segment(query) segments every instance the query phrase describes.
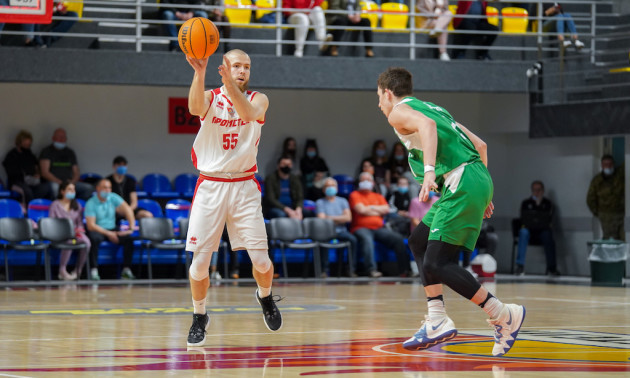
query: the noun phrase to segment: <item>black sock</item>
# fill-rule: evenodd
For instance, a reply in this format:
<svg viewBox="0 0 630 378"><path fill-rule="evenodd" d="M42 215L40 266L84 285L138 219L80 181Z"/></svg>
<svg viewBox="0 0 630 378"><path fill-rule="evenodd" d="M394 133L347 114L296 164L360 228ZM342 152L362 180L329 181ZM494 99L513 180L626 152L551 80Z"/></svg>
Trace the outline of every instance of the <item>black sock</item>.
<svg viewBox="0 0 630 378"><path fill-rule="evenodd" d="M443 302L443 295L439 295L435 297L427 297L427 300L428 302L434 300L439 300Z"/></svg>
<svg viewBox="0 0 630 378"><path fill-rule="evenodd" d="M488 301L490 299L494 297L489 291L488 294L485 300L479 304L479 307L484 308L484 307Z"/></svg>

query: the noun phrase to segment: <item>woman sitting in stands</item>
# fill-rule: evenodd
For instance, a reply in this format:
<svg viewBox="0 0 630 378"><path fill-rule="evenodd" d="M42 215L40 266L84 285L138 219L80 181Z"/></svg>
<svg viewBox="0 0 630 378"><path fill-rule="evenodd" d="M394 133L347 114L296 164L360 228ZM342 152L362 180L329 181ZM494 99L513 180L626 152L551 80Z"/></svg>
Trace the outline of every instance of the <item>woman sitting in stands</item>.
<svg viewBox="0 0 630 378"><path fill-rule="evenodd" d="M49 217L54 218L67 218L71 220L73 224L77 241L86 243L86 248L81 249L75 269L69 274L67 270L67 264L70 258L71 250L62 250L60 256L58 279L63 280L75 280L80 276L86 261L88 251L90 247L90 241L86 234L83 222L83 210L81 206L75 199L76 193L74 184L69 181L65 181L60 185L57 199L51 205L49 211Z"/></svg>

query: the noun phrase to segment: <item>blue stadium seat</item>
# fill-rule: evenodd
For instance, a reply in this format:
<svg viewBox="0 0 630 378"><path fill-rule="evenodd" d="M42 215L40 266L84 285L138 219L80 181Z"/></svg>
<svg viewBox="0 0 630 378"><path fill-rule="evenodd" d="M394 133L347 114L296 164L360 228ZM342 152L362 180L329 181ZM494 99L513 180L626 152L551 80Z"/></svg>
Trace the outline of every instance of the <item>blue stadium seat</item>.
<svg viewBox="0 0 630 378"><path fill-rule="evenodd" d="M12 193L11 191L6 189L1 181L0 182L0 198L10 198L12 197Z"/></svg>
<svg viewBox="0 0 630 378"><path fill-rule="evenodd" d="M184 199L175 199L167 202L165 209L166 217L172 220L174 225L179 225L179 219L183 218L187 219L189 217L191 206L191 202Z"/></svg>
<svg viewBox="0 0 630 378"><path fill-rule="evenodd" d="M167 177L162 174L155 173L151 174L147 174L142 180L143 184L143 190L147 192L148 196L154 198L176 198L180 195L173 190L171 183Z"/></svg>
<svg viewBox="0 0 630 378"><path fill-rule="evenodd" d="M260 175L256 174L255 173L255 178L256 180L259 184L261 192L262 197L264 197L265 191L265 185L264 180Z"/></svg>
<svg viewBox="0 0 630 378"><path fill-rule="evenodd" d="M305 199L303 202L303 209L309 211L315 212L316 210L316 204L315 202L311 200Z"/></svg>
<svg viewBox="0 0 630 378"><path fill-rule="evenodd" d="M24 216L22 208L19 202L15 200L11 199L0 199L0 218L10 217L15 218L23 218Z"/></svg>
<svg viewBox="0 0 630 378"><path fill-rule="evenodd" d="M47 217L49 216L49 208L52 201L45 199L34 199L29 202L27 210L27 214L30 219L37 223L40 218Z"/></svg>
<svg viewBox="0 0 630 378"><path fill-rule="evenodd" d="M348 197L354 189L354 178L348 175L334 175L333 178L337 181L338 185L338 195L344 197Z"/></svg>
<svg viewBox="0 0 630 378"><path fill-rule="evenodd" d="M147 192L142 190L140 190L140 183L136 178L134 175L128 174L127 175L128 177L134 179L132 180L136 181L136 192L138 199L147 198Z"/></svg>
<svg viewBox="0 0 630 378"><path fill-rule="evenodd" d="M152 213L154 217L164 217L164 215L161 207L159 203L154 200L148 199L140 199L142 200L138 200L138 208L141 208L146 210Z"/></svg>
<svg viewBox="0 0 630 378"><path fill-rule="evenodd" d="M198 177L196 175L188 173L178 175L175 179L175 191L179 193L181 197L188 198L192 198L195 190Z"/></svg>

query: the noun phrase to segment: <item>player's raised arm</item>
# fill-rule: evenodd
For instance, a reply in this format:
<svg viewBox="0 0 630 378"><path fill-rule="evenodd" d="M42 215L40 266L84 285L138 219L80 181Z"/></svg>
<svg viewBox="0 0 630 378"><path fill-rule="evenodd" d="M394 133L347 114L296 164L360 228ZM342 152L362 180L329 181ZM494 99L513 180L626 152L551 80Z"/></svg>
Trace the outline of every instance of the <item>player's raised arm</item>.
<svg viewBox="0 0 630 378"><path fill-rule="evenodd" d="M233 103L237 112L243 121L248 122L258 120L263 121L266 111L269 105L269 101L266 95L259 93L253 98L251 102L246 98L242 86L239 86L239 82L247 82L249 78L250 62L248 57L238 53L230 54L224 56L224 63L218 69L221 76L224 87Z"/></svg>
<svg viewBox="0 0 630 378"><path fill-rule="evenodd" d="M190 114L198 116L204 116L209 106L209 101L204 93L206 68L208 62L208 58L204 59L196 59L187 56L186 58L188 62L193 68L195 72L189 92L188 105Z"/></svg>
<svg viewBox="0 0 630 378"><path fill-rule="evenodd" d="M488 166L487 145L484 141L469 130L458 122L458 127L462 130L471 141L478 152L482 161L486 167Z"/></svg>

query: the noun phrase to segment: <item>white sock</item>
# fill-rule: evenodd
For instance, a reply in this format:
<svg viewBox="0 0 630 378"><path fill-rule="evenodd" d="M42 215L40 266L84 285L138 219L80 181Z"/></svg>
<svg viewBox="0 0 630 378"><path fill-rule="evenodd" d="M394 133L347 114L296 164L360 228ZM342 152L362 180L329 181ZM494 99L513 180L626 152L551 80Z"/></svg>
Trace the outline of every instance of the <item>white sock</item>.
<svg viewBox="0 0 630 378"><path fill-rule="evenodd" d="M271 287L267 288L264 288L260 286L258 286L258 295L260 298L264 298L269 296L270 294L271 296Z"/></svg>
<svg viewBox="0 0 630 378"><path fill-rule="evenodd" d="M192 299L192 300L194 308L194 313L197 314L205 314L206 312L206 298L202 298L204 299L198 301L193 298Z"/></svg>
<svg viewBox="0 0 630 378"><path fill-rule="evenodd" d="M438 299L433 299L435 300L428 301L428 314L431 320L435 320L440 319L447 316L445 309L444 303L443 301Z"/></svg>
<svg viewBox="0 0 630 378"><path fill-rule="evenodd" d="M504 306L504 305L499 299L495 297L491 297L486 303L483 308L484 311L489 315L491 319L496 319L499 315Z"/></svg>

